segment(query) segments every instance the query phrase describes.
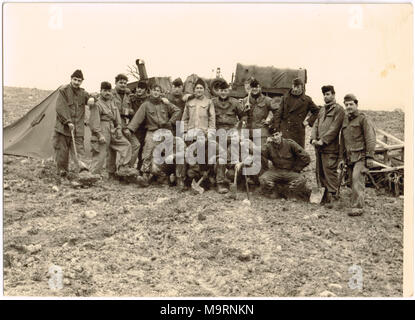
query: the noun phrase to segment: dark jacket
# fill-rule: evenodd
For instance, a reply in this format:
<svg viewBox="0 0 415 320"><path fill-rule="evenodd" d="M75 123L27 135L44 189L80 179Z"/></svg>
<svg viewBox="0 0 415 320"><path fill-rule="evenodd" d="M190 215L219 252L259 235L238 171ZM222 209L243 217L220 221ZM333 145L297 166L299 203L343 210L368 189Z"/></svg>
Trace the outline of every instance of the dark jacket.
<svg viewBox="0 0 415 320"><path fill-rule="evenodd" d="M112 91L113 97L114 102L118 109L122 120L123 128L127 127L126 126L130 121L135 112L134 111L131 106L129 95L126 91L123 96L116 91L115 87Z"/></svg>
<svg viewBox="0 0 415 320"><path fill-rule="evenodd" d="M74 124L74 135L78 137L84 136L85 105L86 105L89 98L89 94L82 88L77 89L79 90L74 90L70 84L60 87L58 91L59 93L57 98L56 107L56 114L57 114L55 126L55 131L69 137L72 136L68 126L68 122Z"/></svg>
<svg viewBox="0 0 415 320"><path fill-rule="evenodd" d="M325 153L331 153L338 154L339 150L339 135L343 122L345 113L342 106L334 102L321 108L316 121L313 126L312 131L310 138L310 142L313 140L317 140L321 139L324 144L319 148L320 152Z"/></svg>
<svg viewBox="0 0 415 320"><path fill-rule="evenodd" d="M228 130L236 127L238 121L246 121L247 116L244 112L242 104L238 100L234 99L236 98L228 97L225 101L218 97L214 97L212 100L215 108L216 124L216 129L220 129L222 128Z"/></svg>
<svg viewBox="0 0 415 320"><path fill-rule="evenodd" d="M312 113L308 119L309 126L313 126L319 111L319 107L316 106L310 97L304 94L298 96L292 95L290 90L282 99L279 107L275 113L273 126L276 131L281 131L284 138L291 139L297 142L303 149L305 145L305 127L303 123L309 112Z"/></svg>
<svg viewBox="0 0 415 320"><path fill-rule="evenodd" d="M247 128L252 129L261 129L261 136L266 137L270 135L269 128L263 124L262 125L262 120L266 120L269 115L269 111L275 112L277 105L272 104L272 99L265 96L261 93L256 100L252 95L244 97L243 102L244 109L247 115ZM249 97L249 105L248 103L248 97ZM250 106L247 108L248 105Z"/></svg>
<svg viewBox="0 0 415 320"><path fill-rule="evenodd" d="M129 113L131 114L130 118L132 119L132 118L144 101L146 101L149 97L148 93L141 96L136 95L138 94L130 94L129 97L130 102L132 111Z"/></svg>
<svg viewBox="0 0 415 320"><path fill-rule="evenodd" d="M355 117L351 120L346 116L343 122L340 139L340 155L348 161L353 163L361 159L374 158L374 154L376 145L376 133L374 127L363 113L358 112Z"/></svg>
<svg viewBox="0 0 415 320"><path fill-rule="evenodd" d="M168 104L164 104L161 99L150 98L144 102L136 113L131 121L127 127L130 131L135 132L139 128L142 123L144 123L147 130L153 131L163 127L164 125L168 125L172 129L180 114L180 109L173 104L169 102Z"/></svg>
<svg viewBox="0 0 415 320"><path fill-rule="evenodd" d="M178 95L174 95L171 93L169 93L166 97L168 100L180 109L180 115L179 119L181 119L183 114L184 108L186 103L187 102L183 101L183 94Z"/></svg>
<svg viewBox="0 0 415 320"><path fill-rule="evenodd" d="M276 169L283 169L292 171L299 172L311 162L310 157L306 151L297 143L294 140L282 138L281 143L278 145L274 143L267 142L261 151L262 157L271 161Z"/></svg>

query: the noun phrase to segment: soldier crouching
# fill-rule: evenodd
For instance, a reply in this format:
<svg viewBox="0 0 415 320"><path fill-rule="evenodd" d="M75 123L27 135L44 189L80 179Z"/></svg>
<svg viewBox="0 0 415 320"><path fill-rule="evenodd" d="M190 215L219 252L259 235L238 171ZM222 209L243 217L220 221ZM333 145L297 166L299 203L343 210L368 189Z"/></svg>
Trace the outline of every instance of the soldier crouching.
<svg viewBox="0 0 415 320"><path fill-rule="evenodd" d="M303 168L307 166L310 162L310 157L304 149L293 140L282 138L281 132L275 132L272 136L267 138L267 141L261 152L263 159L272 161L274 168L267 170L261 175L259 179L263 194L266 196L274 199L278 197L291 198L296 198L307 201L310 197L311 191L307 185L305 177L300 174Z"/></svg>

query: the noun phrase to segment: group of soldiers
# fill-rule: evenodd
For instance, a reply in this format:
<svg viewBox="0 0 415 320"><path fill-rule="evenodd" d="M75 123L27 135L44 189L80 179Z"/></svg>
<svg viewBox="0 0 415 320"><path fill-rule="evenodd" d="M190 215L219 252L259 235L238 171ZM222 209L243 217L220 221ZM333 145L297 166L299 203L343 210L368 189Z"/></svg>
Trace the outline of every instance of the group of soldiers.
<svg viewBox="0 0 415 320"><path fill-rule="evenodd" d="M114 89L108 81L101 82L100 95L93 97L80 87L84 78L81 70L76 70L71 76L70 84L60 87L56 110L57 116L53 141L58 172L62 177L68 173L69 154L77 151L79 171L86 171L103 176L105 163L109 180L119 179L123 172L137 172L135 181L139 187L146 187L152 183L167 183L178 186L183 191L189 188L193 179L202 181L205 188L216 187L220 194L228 193L231 182L244 180L251 185L259 185L263 194L269 198L292 197L308 200L311 192L302 171L310 162L310 156L305 150L305 128L308 124L312 129L310 142L315 148L317 181L325 190L322 203L332 208L339 184L338 167L346 166L352 193L352 206L361 209L364 205L365 172L372 166L376 141L374 128L363 113L358 111L358 99L351 93L344 97L344 108L336 102L334 86L328 85L322 87L325 105L319 108L305 92L305 86L301 78L293 79L291 90L278 101L262 94L260 82L253 78L248 79L245 85L247 96L240 100L230 97L230 85L223 79L219 84L216 97L208 98L206 81L199 78L194 84L193 93L184 93L182 79L173 80L171 92L163 92L162 87L156 83L149 88L147 82L140 80L133 94L127 87L128 79L124 74L116 75ZM155 162L154 150L161 142L157 136L160 130L171 133L176 148L180 140L184 146L182 153L191 152L192 144L198 144L200 133L220 151L219 131L230 133L225 136L225 160L220 162L217 153L212 160L206 151L202 163L179 163L177 152L169 155L172 161L164 163ZM251 153L260 152L260 168L252 175L243 175L241 169L255 166L252 155L244 156L237 150L238 158L236 162L229 156L235 146L232 139L236 139L241 146L246 146ZM91 135L92 164L88 167L82 159L85 155L84 146L84 125L89 125ZM86 104L90 111L89 120L85 116ZM241 136L242 131L250 133Z"/></svg>

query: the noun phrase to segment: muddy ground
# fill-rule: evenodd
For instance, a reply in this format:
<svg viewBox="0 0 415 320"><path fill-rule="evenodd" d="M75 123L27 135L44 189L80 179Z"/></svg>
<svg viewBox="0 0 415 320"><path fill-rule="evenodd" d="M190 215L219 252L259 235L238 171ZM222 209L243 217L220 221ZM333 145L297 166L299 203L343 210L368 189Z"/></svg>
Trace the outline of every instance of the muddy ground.
<svg viewBox="0 0 415 320"><path fill-rule="evenodd" d="M244 203L245 193L239 190L237 201L209 190L202 195L178 192L176 188L158 185L140 190L134 185L103 182L92 188L75 188L68 182L57 183L53 162L9 156L4 156L3 216L4 230L4 294L10 296L246 296L268 297L273 296L402 296L403 234L403 200L372 189L367 189L366 212L361 217L349 217L347 213L350 193L349 189L342 189L341 198L334 209L291 200L271 200L254 193L249 207ZM386 112L372 117L375 124L403 139L403 112ZM17 105L5 100L4 123L10 123L18 118L19 111L9 109ZM356 288L351 268L354 264L361 268L363 284L361 289ZM62 289L52 289L59 287L58 274L53 274L53 270L62 270ZM312 183L314 162L306 173Z"/></svg>

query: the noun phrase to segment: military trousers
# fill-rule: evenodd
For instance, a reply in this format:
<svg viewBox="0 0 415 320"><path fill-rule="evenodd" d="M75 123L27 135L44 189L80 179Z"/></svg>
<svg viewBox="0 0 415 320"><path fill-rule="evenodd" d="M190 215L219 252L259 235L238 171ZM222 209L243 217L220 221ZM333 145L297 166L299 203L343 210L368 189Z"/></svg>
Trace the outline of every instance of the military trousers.
<svg viewBox="0 0 415 320"><path fill-rule="evenodd" d="M319 179L321 186L325 188L327 192L336 193L338 186L339 181L338 180L338 174L337 170L339 158L338 154L332 153L322 153L316 150L316 178Z"/></svg>
<svg viewBox="0 0 415 320"><path fill-rule="evenodd" d="M55 152L55 162L57 166L58 173L64 172L68 172L69 168L69 156L70 154L78 170L88 169L86 163L85 159L84 138L83 136L75 136L75 146L73 144L72 137L64 135L55 131L52 139ZM75 147L78 157L78 162L76 161L75 156Z"/></svg>
<svg viewBox="0 0 415 320"><path fill-rule="evenodd" d="M95 139L91 141L92 160L91 167L92 173L100 175L106 161L107 172L112 174L116 172L118 166L127 165L131 159L131 146L129 141L123 136L119 139L116 138L115 133L111 133L111 123L108 121L101 121L101 132L105 139L105 143L99 143L99 141ZM117 154L119 155L118 164L117 163Z"/></svg>
<svg viewBox="0 0 415 320"><path fill-rule="evenodd" d="M350 178L350 175L352 179L351 181L352 197L351 201L353 207L362 208L364 207L365 181L365 172L367 169L365 165L365 161L366 160L362 159L356 162L348 164L348 173Z"/></svg>

